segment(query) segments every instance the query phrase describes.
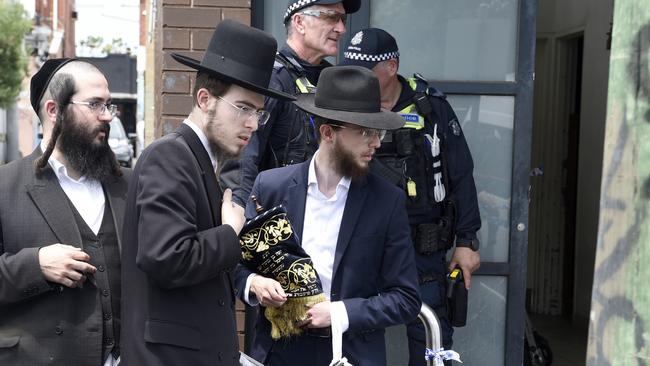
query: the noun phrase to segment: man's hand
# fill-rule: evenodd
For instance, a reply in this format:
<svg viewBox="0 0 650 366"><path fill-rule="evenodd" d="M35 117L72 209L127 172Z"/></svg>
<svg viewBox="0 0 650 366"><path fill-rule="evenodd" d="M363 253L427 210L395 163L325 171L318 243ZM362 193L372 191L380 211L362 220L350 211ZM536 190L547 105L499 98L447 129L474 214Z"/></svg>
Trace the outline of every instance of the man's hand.
<svg viewBox="0 0 650 366"><path fill-rule="evenodd" d="M95 267L87 263L90 259L90 256L79 248L68 245L60 244L55 244L43 247L38 252L40 268L46 280L63 285L70 288L81 287L86 279L86 273L94 274L97 271Z"/></svg>
<svg viewBox="0 0 650 366"><path fill-rule="evenodd" d="M478 269L480 265L480 256L478 251L474 252L471 248L461 247L456 247L453 254L451 261L449 265L449 271L453 270L457 265L462 271L466 288L469 289L471 284L471 279L472 273Z"/></svg>
<svg viewBox="0 0 650 366"><path fill-rule="evenodd" d="M256 297L260 304L266 307L278 307L286 303L287 297L279 282L273 279L259 275L255 275L251 280L250 285L250 290Z"/></svg>
<svg viewBox="0 0 650 366"><path fill-rule="evenodd" d="M245 222L245 210L240 206L236 204L232 201L232 190L228 188L224 192L223 197L223 201L221 209L221 213L222 223L229 225L234 229L237 235L239 235L243 226Z"/></svg>
<svg viewBox="0 0 650 366"><path fill-rule="evenodd" d="M307 310L306 315L306 319L297 325L300 327L315 328L322 328L329 327L331 324L330 301L323 301L315 304Z"/></svg>

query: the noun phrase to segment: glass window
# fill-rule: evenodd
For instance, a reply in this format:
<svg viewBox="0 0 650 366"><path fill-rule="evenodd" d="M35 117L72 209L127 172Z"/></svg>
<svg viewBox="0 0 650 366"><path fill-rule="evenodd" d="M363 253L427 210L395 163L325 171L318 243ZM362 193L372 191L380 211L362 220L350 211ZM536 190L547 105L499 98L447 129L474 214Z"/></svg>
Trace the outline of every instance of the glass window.
<svg viewBox="0 0 650 366"><path fill-rule="evenodd" d="M278 44L278 48L281 48L286 42L286 30L283 21L283 17L286 10L287 1L269 0L264 0L264 25L263 29L267 32L272 34L276 39Z"/></svg>
<svg viewBox="0 0 650 366"><path fill-rule="evenodd" d="M506 304L507 296L507 278L502 276L472 276L472 286L469 293L469 303L467 325L461 328L455 328L453 349L461 354L461 359L465 365L505 365Z"/></svg>
<svg viewBox="0 0 650 366"><path fill-rule="evenodd" d="M514 114L514 97L501 96L449 95L448 100L456 113L471 150L474 162L474 174L477 190L482 222L482 227L478 234L481 242L481 260L489 262L507 262L510 227L511 192Z"/></svg>
<svg viewBox="0 0 650 366"><path fill-rule="evenodd" d="M507 278L502 276L473 276L469 297L467 325L461 328L455 328L452 349L459 353L464 365L504 365L506 321ZM405 365L408 358L408 344L405 326L401 325L386 328L387 365Z"/></svg>
<svg viewBox="0 0 650 366"><path fill-rule="evenodd" d="M514 81L517 43L518 9L518 0L414 0L408 1L396 0L371 1L370 8L370 26L385 29L397 39L401 55L400 73L406 76L418 71L430 79L468 81Z"/></svg>

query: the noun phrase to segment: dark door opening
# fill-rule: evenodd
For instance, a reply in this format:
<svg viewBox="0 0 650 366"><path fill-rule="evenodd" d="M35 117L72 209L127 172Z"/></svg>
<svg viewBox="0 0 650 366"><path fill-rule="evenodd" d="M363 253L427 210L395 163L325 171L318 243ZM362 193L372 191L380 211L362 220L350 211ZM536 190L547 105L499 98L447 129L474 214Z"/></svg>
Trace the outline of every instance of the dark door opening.
<svg viewBox="0 0 650 366"><path fill-rule="evenodd" d="M532 163L534 168L531 181L531 195L527 297L527 309L534 326L541 335L548 340L554 355L553 365L569 365L584 364L587 340L587 329L572 321L574 309L576 252L576 232L580 123L582 72L584 37L582 33L560 38L537 39L536 73L533 132ZM580 284L587 287L592 284Z"/></svg>

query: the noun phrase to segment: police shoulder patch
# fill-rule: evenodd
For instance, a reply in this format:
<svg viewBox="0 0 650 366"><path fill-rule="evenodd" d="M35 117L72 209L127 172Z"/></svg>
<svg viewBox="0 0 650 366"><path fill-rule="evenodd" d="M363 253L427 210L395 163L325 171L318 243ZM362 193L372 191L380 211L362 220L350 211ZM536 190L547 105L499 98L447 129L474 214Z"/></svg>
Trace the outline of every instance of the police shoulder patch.
<svg viewBox="0 0 650 366"><path fill-rule="evenodd" d="M457 119L458 118L452 118L448 123L449 127L451 128L452 132L455 136L460 136L462 132L459 122Z"/></svg>

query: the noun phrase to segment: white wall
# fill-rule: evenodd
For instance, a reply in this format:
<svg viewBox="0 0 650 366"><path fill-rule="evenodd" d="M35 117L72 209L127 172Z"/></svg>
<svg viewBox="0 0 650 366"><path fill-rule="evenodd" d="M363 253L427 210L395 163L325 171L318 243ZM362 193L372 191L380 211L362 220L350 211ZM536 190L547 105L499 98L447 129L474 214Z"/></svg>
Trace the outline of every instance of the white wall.
<svg viewBox="0 0 650 366"><path fill-rule="evenodd" d="M575 266L574 312L575 319L586 324L589 314L597 237L604 134L606 112L609 52L606 48L607 36L612 18L613 0L539 0L537 26L538 35L554 37L562 37L579 32L584 32L584 53L581 106L578 183Z"/></svg>

